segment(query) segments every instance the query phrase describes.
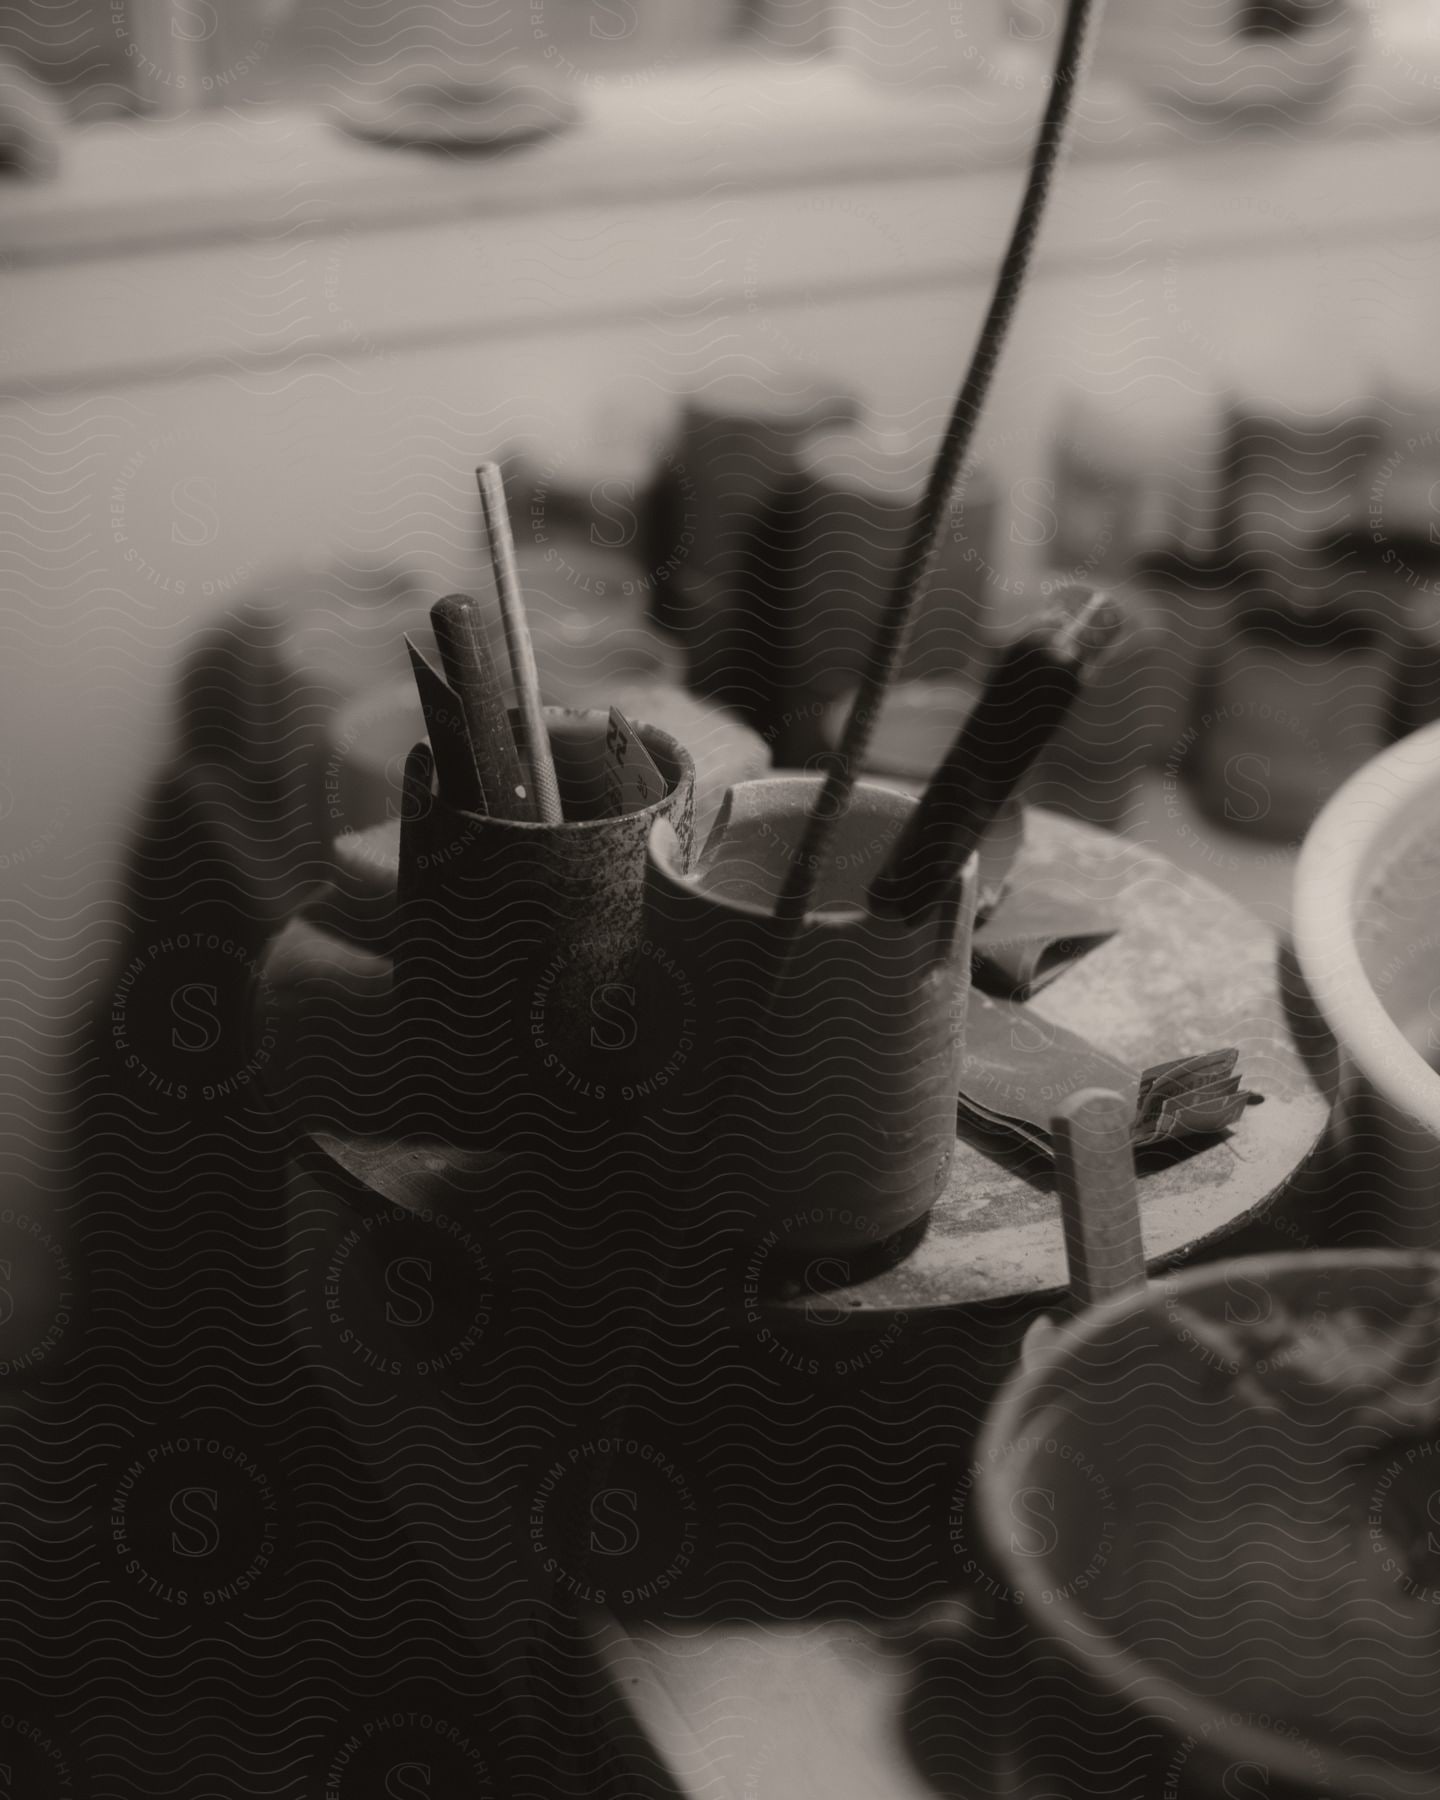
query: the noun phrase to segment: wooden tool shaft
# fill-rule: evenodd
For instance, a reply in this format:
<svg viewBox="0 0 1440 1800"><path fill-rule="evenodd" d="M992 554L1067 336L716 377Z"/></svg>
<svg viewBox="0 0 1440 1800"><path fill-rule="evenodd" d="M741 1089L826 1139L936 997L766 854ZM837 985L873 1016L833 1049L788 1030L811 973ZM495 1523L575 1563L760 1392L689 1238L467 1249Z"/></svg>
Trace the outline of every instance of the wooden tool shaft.
<svg viewBox="0 0 1440 1800"><path fill-rule="evenodd" d="M1046 745L1063 723L1081 691L1088 667L1114 643L1124 618L1108 594L1085 594L1079 605L1030 627L999 657L973 710L952 744L872 889L868 904L877 912L906 915L926 910L943 894Z"/></svg>
<svg viewBox="0 0 1440 1800"><path fill-rule="evenodd" d="M962 730L957 736L870 893L872 910L893 913L920 911L947 885L946 876L965 862L1067 714L1081 686L1076 669L1053 663L1044 643L1027 635L1004 656Z"/></svg>
<svg viewBox="0 0 1440 1800"><path fill-rule="evenodd" d="M450 806L469 812L485 810L485 801L466 721L458 698L407 636L405 641L417 687L442 795Z"/></svg>
<svg viewBox="0 0 1440 1800"><path fill-rule="evenodd" d="M522 754L541 821L553 824L563 822L563 811L540 700L538 674L521 591L500 466L490 461L476 469L487 539L499 597L501 614L519 710L525 727Z"/></svg>
<svg viewBox="0 0 1440 1800"><path fill-rule="evenodd" d="M492 656L478 605L467 595L455 594L438 601L431 610L431 621L447 679L458 698L466 723L486 812L493 817L533 821L539 814L514 741L507 704L496 659Z"/></svg>
<svg viewBox="0 0 1440 1800"><path fill-rule="evenodd" d="M1145 1284L1145 1263L1131 1139L1132 1109L1117 1092L1094 1087L1076 1092L1061 1105L1050 1122L1072 1295L1082 1305L1093 1305Z"/></svg>

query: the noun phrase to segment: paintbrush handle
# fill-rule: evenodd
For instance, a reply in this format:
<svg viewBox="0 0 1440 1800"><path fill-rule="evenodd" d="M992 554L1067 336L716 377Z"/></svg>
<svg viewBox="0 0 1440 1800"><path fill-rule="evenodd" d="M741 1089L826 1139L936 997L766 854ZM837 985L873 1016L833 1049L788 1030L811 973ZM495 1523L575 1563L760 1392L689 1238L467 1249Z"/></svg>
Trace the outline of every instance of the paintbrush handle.
<svg viewBox="0 0 1440 1800"><path fill-rule="evenodd" d="M998 659L974 708L929 785L870 892L869 905L874 912L910 917L941 901L1005 803L1013 796L1042 749L1060 727L1081 691L1089 669L1114 646L1124 629L1124 613L1111 595L1080 590L1082 597L1026 630Z"/></svg>
<svg viewBox="0 0 1440 1800"><path fill-rule="evenodd" d="M459 700L464 715L486 811L493 817L532 821L537 815L513 736L507 700L501 686L499 670L489 648L478 605L467 595L453 594L435 603L430 615L446 678Z"/></svg>
<svg viewBox="0 0 1440 1800"><path fill-rule="evenodd" d="M526 766L539 817L545 823L556 824L565 822L548 735L541 706L538 676L519 580L501 470L497 463L487 462L476 470L490 555L499 596L501 616L523 730L522 760Z"/></svg>
<svg viewBox="0 0 1440 1800"><path fill-rule="evenodd" d="M871 888L868 903L874 912L912 916L940 897L953 873L963 866L1006 801L1013 795L1045 744L1063 721L1081 688L1078 668L1052 659L1047 636L1029 632L1001 656L964 727L957 736Z"/></svg>

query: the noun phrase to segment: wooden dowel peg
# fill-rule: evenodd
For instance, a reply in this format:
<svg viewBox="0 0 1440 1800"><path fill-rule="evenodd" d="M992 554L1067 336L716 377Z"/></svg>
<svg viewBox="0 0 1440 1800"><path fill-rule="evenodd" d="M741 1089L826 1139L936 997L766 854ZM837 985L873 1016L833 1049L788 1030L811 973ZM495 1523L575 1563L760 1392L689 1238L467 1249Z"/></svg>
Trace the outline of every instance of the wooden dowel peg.
<svg viewBox="0 0 1440 1800"><path fill-rule="evenodd" d="M1079 1305L1093 1305L1144 1285L1145 1265L1131 1136L1133 1108L1113 1091L1091 1087L1071 1095L1052 1116L1051 1129L1071 1291Z"/></svg>

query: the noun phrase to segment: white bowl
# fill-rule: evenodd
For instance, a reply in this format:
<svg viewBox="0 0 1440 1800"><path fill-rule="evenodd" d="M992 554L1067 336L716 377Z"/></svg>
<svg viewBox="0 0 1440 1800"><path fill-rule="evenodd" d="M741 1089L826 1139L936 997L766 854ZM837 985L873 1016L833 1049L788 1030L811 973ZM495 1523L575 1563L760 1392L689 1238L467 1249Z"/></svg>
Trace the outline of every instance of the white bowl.
<svg viewBox="0 0 1440 1800"><path fill-rule="evenodd" d="M1296 874L1294 942L1305 983L1339 1049L1341 1062L1339 1121L1374 1188L1377 1223L1387 1241L1414 1247L1440 1245L1440 1077L1423 1052L1440 1055L1440 728L1437 723L1395 744L1356 773L1329 801L1305 839Z"/></svg>

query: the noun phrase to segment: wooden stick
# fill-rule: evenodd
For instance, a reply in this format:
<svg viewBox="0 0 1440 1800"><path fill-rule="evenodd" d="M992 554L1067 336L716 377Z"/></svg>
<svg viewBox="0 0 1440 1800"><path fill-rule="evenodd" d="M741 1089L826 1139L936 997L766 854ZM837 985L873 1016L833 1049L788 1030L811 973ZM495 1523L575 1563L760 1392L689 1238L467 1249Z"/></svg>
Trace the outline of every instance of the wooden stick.
<svg viewBox="0 0 1440 1800"><path fill-rule="evenodd" d="M541 821L550 824L562 823L564 818L549 740L540 703L538 676L518 575L501 470L498 464L487 461L476 470L490 557L495 576L515 691L524 727L521 754Z"/></svg>
<svg viewBox="0 0 1440 1800"><path fill-rule="evenodd" d="M435 603L430 615L447 680L457 696L464 715L486 811L494 817L533 821L537 814L517 750L496 662L491 655L478 605L465 594L452 594Z"/></svg>
<svg viewBox="0 0 1440 1800"><path fill-rule="evenodd" d="M1082 1305L1093 1305L1145 1284L1145 1263L1131 1140L1133 1109L1114 1091L1094 1088L1077 1091L1062 1104L1050 1121L1072 1296Z"/></svg>
<svg viewBox="0 0 1440 1800"><path fill-rule="evenodd" d="M1051 737L1059 730L1081 691L1088 668L1112 646L1125 624L1121 609L1108 594L1082 592L1077 606L1032 624L999 658L977 703L947 753L869 892L869 907L877 913L913 918L938 903Z"/></svg>
<svg viewBox="0 0 1440 1800"><path fill-rule="evenodd" d="M439 770L440 790L446 803L463 811L479 812L485 808L485 796L478 776L473 750L460 701L406 634L405 641L425 718L435 768Z"/></svg>

